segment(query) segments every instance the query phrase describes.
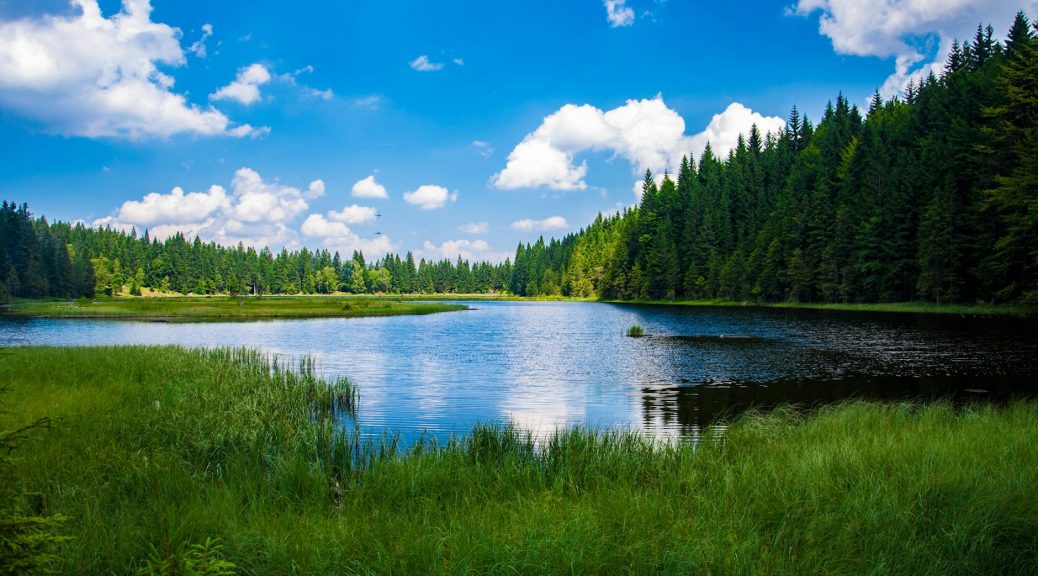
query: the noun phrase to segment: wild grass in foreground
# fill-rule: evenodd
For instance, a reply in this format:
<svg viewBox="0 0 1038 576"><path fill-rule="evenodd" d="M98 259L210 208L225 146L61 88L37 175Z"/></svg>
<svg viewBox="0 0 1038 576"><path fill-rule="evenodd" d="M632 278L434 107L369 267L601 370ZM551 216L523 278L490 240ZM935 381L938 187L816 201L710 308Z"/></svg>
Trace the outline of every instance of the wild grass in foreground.
<svg viewBox="0 0 1038 576"><path fill-rule="evenodd" d="M7 314L24 317L146 319L177 319L190 320L343 317L359 317L427 314L467 309L464 305L438 303L404 302L389 299L324 296L309 296L217 297L166 297L162 298L100 297L68 301L46 300L17 300L8 307Z"/></svg>
<svg viewBox="0 0 1038 576"><path fill-rule="evenodd" d="M45 416L54 418L52 429L20 448L14 476L37 513L64 513L69 540L61 545L59 571L68 574L131 574L156 558L206 546L207 539L219 539L219 557L244 574L456 573L853 574L1035 574L1038 564L1038 404L1024 401L1003 408L854 403L822 410L806 418L791 411L742 417L721 437L695 445L658 443L634 433L569 430L539 445L514 430L483 426L448 446L421 445L401 454L361 445L345 434L336 434L324 408L351 406L352 390L346 382L323 383L304 364L302 372L287 371L252 352L128 347L75 349L27 348L0 350L0 380L13 390L0 398L9 412L0 417L0 431Z"/></svg>

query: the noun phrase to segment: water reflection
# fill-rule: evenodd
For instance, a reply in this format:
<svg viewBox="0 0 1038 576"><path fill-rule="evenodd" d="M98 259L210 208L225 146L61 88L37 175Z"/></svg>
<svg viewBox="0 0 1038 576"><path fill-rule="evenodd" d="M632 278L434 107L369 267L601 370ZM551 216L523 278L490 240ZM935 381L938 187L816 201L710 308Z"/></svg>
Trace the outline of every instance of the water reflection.
<svg viewBox="0 0 1038 576"><path fill-rule="evenodd" d="M697 435L719 419L752 407L766 408L787 403L811 406L851 397L886 399L947 397L958 400L1001 399L1038 390L1038 333L1035 320L962 318L941 316L864 314L764 309L720 309L573 303L479 302L472 311L416 317L299 320L209 324L178 324L69 320L0 321L0 345L180 344L190 346L250 346L293 358L313 354L323 374L348 376L360 387L359 425L367 435L400 434L405 444L426 433L440 439L470 430L475 423L509 421L537 435L572 424L637 428L665 437ZM645 327L646 338L629 338L623 334L632 323Z"/></svg>

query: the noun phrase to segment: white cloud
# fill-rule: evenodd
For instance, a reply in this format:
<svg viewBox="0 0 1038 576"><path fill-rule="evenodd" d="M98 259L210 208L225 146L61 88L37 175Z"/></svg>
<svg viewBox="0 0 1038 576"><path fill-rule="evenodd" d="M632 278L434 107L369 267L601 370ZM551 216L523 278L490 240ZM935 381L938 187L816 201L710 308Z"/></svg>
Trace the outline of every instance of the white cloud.
<svg viewBox="0 0 1038 576"><path fill-rule="evenodd" d="M324 196L326 189L324 181L318 178L317 180L311 181L304 195L308 200L316 199Z"/></svg>
<svg viewBox="0 0 1038 576"><path fill-rule="evenodd" d="M301 227L301 231L305 236L312 237L332 237L336 238L345 237L352 233L345 224L339 221L329 221L319 214L311 214L306 218Z"/></svg>
<svg viewBox="0 0 1038 576"><path fill-rule="evenodd" d="M207 23L202 26L202 36L191 45L187 50L192 53L197 57L202 58L207 58L207 53L206 40L213 35L213 26L209 23Z"/></svg>
<svg viewBox="0 0 1038 576"><path fill-rule="evenodd" d="M606 9L607 20L612 28L631 26L634 22L635 16L633 10L625 5L627 0L604 0L603 3Z"/></svg>
<svg viewBox="0 0 1038 576"><path fill-rule="evenodd" d="M453 59L453 63L456 65L460 66L464 66L464 61L461 57L457 57Z"/></svg>
<svg viewBox="0 0 1038 576"><path fill-rule="evenodd" d="M458 230L467 234L486 234L489 230L489 224L486 222L479 222L477 223L469 223L459 226Z"/></svg>
<svg viewBox="0 0 1038 576"><path fill-rule="evenodd" d="M350 224L358 224L370 222L374 222L378 216L377 210L372 207L361 206L354 204L344 208L343 210L338 212L334 211L328 212L329 218L335 221Z"/></svg>
<svg viewBox="0 0 1038 576"><path fill-rule="evenodd" d="M388 194L386 188L375 181L375 175L373 174L360 180L353 185L351 193L353 197L364 198L388 199Z"/></svg>
<svg viewBox="0 0 1038 576"><path fill-rule="evenodd" d="M478 140L474 140L471 144L479 153L479 154L485 158L489 158L496 151L489 142Z"/></svg>
<svg viewBox="0 0 1038 576"><path fill-rule="evenodd" d="M238 221L250 223L257 222L284 223L293 219L308 208L303 192L296 188L275 183L264 182L259 174L252 169L243 167L236 172L232 182L234 193L233 214Z"/></svg>
<svg viewBox="0 0 1038 576"><path fill-rule="evenodd" d="M575 164L575 155L588 151L609 151L628 160L634 173L639 175L650 169L655 172L676 171L683 156L699 157L709 141L716 154L725 155L735 144L740 133L747 133L755 122L762 133L783 129L784 122L781 118L763 116L738 103L733 103L723 112L714 116L709 126L702 132L693 136L685 136L685 120L675 111L667 107L660 95L653 99L629 100L622 106L605 112L593 106L568 104L546 117L538 128L523 139L510 153L505 168L491 178L496 188L509 189L544 187L561 191L586 189L587 163Z"/></svg>
<svg viewBox="0 0 1038 576"><path fill-rule="evenodd" d="M569 225L565 218L560 216L552 216L542 220L524 219L512 222L511 228L520 231L554 231L566 229Z"/></svg>
<svg viewBox="0 0 1038 576"><path fill-rule="evenodd" d="M426 72L439 71L445 66L441 63L432 62L427 55L421 55L410 62L410 67L417 71Z"/></svg>
<svg viewBox="0 0 1038 576"><path fill-rule="evenodd" d="M860 56L895 57L895 71L885 82L881 91L886 96L891 96L902 90L910 80L916 81L927 76L932 70L936 75L943 70L953 39L970 40L978 24L992 24L1008 26L1016 12L1022 10L1033 13L1038 9L1038 2L1014 0L879 0L865 4L857 0L798 0L794 12L805 17L820 11L819 32L831 39L836 53ZM928 36L935 36L939 41L936 52L929 62L920 47Z"/></svg>
<svg viewBox="0 0 1038 576"><path fill-rule="evenodd" d="M245 105L250 105L261 99L259 87L271 81L271 74L263 64L255 63L240 70L232 83L219 89L208 97L212 100L233 100Z"/></svg>
<svg viewBox="0 0 1038 576"><path fill-rule="evenodd" d="M118 221L145 226L159 223L180 224L203 221L213 214L230 207L229 197L222 186L212 185L207 192L192 192L185 195L184 190L180 187L174 187L169 194L149 193L139 201L126 201L120 208L116 217Z"/></svg>
<svg viewBox="0 0 1038 576"><path fill-rule="evenodd" d="M221 185L211 185L207 192L186 192L178 186L168 194L149 193L141 199L124 202L113 216L95 221L95 225L107 224L125 229L131 226L148 229L152 237L162 239L179 232L190 238L196 236L225 245L235 245L240 242L255 247L295 247L298 234L291 224L308 209L307 199L324 192L323 180L313 180L305 191L275 182L267 182L254 170L244 167L236 171L232 181L230 195ZM307 229L312 231L313 223Z"/></svg>
<svg viewBox="0 0 1038 576"><path fill-rule="evenodd" d="M174 78L158 69L158 65L177 67L185 64L185 56L179 42L181 30L152 20L149 0L124 0L122 10L109 18L104 17L96 0L73 0L73 14L0 22L0 105L41 123L47 130L66 135L129 138L166 137L180 133L203 135L254 136L264 132L246 124L234 126L224 114L210 107L204 109L188 103L183 95L173 92Z"/></svg>
<svg viewBox="0 0 1038 576"><path fill-rule="evenodd" d="M737 102L732 102L723 112L714 115L706 128L701 132L691 137L688 142L695 158L700 157L708 142L715 154L722 157L737 146L739 135L748 136L752 126L756 124L762 135L778 132L784 129L785 121L778 117L766 117ZM675 168L676 164L669 167Z"/></svg>
<svg viewBox="0 0 1038 576"><path fill-rule="evenodd" d="M438 246L427 240L423 244L421 248L415 251L415 257L435 261L444 259L455 260L460 256L463 260L477 261L501 262L512 256L511 252L494 250L485 240L479 239L474 240L462 239L457 240L446 240Z"/></svg>
<svg viewBox="0 0 1038 576"><path fill-rule="evenodd" d="M330 220L319 214L310 214L301 226L301 233L308 238L321 238L322 246L330 251L337 251L341 254L350 254L355 250L371 255L380 256L397 251L397 246L386 235L378 235L373 238L363 238L352 231L342 222Z"/></svg>
<svg viewBox="0 0 1038 576"><path fill-rule="evenodd" d="M452 202L456 201L457 196L457 192L452 193L442 186L434 185L422 185L413 191L403 193L403 199L408 203L420 206L424 210L432 210L444 207L448 201Z"/></svg>

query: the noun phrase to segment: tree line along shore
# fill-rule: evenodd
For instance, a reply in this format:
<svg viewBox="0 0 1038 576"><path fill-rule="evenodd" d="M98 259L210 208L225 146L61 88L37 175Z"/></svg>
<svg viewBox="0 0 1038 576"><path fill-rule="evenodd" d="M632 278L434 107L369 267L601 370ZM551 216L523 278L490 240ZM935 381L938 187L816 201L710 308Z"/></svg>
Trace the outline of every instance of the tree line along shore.
<svg viewBox="0 0 1038 576"><path fill-rule="evenodd" d="M5 201L0 210L0 297L72 297L152 290L185 294L454 293L502 293L530 297L550 296L623 300L676 300L827 304L919 302L937 304L1034 304L1038 296L1038 212L1034 208L1038 187L1038 98L1038 32L1022 12L1009 27L1005 42L995 41L992 27L978 27L975 38L954 44L943 74L910 84L902 96L883 100L877 92L864 112L840 94L815 124L794 107L783 132L763 135L755 127L727 156L719 157L708 147L699 158L685 158L676 171L661 180L647 173L639 205L612 215L601 215L584 229L564 237L519 244L513 257L501 263L416 259L412 253L369 259L357 251L347 256L322 250L274 251L243 246L221 246L176 234L160 241L143 233L57 222L34 217L27 206Z"/></svg>

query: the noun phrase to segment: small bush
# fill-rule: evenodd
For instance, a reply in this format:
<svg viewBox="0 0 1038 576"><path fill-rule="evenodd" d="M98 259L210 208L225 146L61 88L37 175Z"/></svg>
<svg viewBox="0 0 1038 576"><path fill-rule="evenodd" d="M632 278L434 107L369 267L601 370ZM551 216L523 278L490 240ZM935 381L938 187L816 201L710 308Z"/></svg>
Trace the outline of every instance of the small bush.
<svg viewBox="0 0 1038 576"><path fill-rule="evenodd" d="M645 335L643 326L637 325L632 325L627 331L626 335L630 337L641 337Z"/></svg>

